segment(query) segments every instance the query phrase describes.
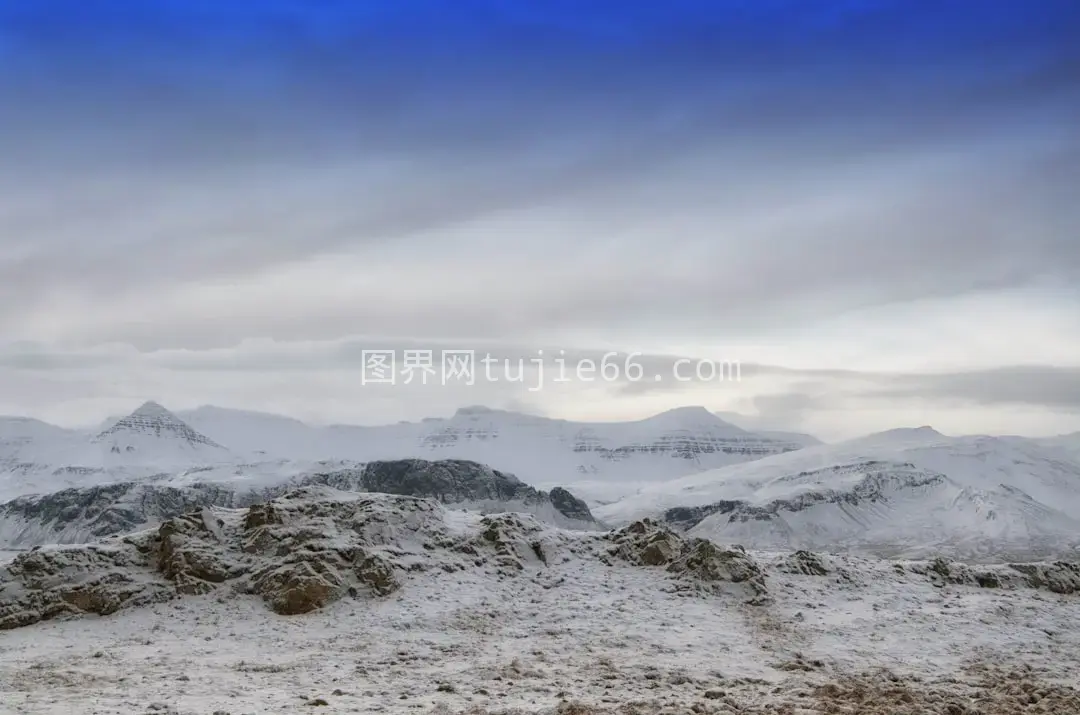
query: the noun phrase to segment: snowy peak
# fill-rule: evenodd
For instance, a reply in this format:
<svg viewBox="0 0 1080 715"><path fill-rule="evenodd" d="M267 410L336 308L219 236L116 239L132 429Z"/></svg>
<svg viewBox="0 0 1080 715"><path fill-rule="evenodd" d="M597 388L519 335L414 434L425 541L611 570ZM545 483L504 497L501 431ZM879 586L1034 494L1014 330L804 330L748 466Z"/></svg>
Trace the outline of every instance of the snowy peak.
<svg viewBox="0 0 1080 715"><path fill-rule="evenodd" d="M656 429L667 431L695 431L706 432L731 438L743 438L753 436L749 432L723 419L703 406L689 406L671 409L642 420L640 424Z"/></svg>
<svg viewBox="0 0 1080 715"><path fill-rule="evenodd" d="M919 442L926 442L938 440L947 440L947 437L930 426L923 426L915 428L898 428L872 434L859 439L865 441L883 443L892 442L897 444Z"/></svg>
<svg viewBox="0 0 1080 715"><path fill-rule="evenodd" d="M121 445L121 443L132 439L141 440L148 438L178 442L194 448L203 447L219 450L225 450L225 448L193 429L161 405L150 400L95 437L94 442L114 442L114 450L134 451L135 445L131 444Z"/></svg>

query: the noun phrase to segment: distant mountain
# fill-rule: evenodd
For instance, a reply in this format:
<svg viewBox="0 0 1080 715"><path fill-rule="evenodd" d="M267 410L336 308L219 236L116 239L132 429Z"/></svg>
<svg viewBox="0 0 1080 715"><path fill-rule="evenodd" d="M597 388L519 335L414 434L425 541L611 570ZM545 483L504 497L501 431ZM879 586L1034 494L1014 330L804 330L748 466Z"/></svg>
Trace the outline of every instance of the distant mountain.
<svg viewBox="0 0 1080 715"><path fill-rule="evenodd" d="M702 407L680 408L634 422L596 423L571 422L476 406L462 409L449 418L371 427L340 425L319 427L281 416L207 406L176 414L150 401L128 415L108 421L97 435L62 429L34 421L9 421L0 435L0 447L0 499L151 478L177 487L199 482L236 485L244 489L268 487L333 463L339 468L358 468L371 461L415 458L433 460L470 460L513 474L542 490L570 487L591 505L611 501L651 484L708 469L799 449L800 443L761 436L725 422Z"/></svg>
<svg viewBox="0 0 1080 715"><path fill-rule="evenodd" d="M1026 558L1072 554L1080 542L1080 464L1064 450L1019 437L947 437L927 427L893 430L833 445L820 446L696 474L660 484L596 510L598 518L617 525L647 516L657 517L688 531L690 535L740 543L752 548L800 548L824 550L860 550L907 556L946 552L967 558L998 557Z"/></svg>
<svg viewBox="0 0 1080 715"><path fill-rule="evenodd" d="M177 416L193 428L240 453L250 455L276 454L282 457L303 457L324 458L330 456L320 452L319 447L322 441L321 430L289 417L252 411L222 408L208 405L192 410L176 412Z"/></svg>
<svg viewBox="0 0 1080 715"><path fill-rule="evenodd" d="M1062 435L1055 437L1038 440L1041 444L1062 449L1080 461L1080 432L1076 432L1070 434Z"/></svg>
<svg viewBox="0 0 1080 715"><path fill-rule="evenodd" d="M193 429L158 403L147 402L128 415L116 421L94 436L74 430L66 430L38 421L5 419L0 426L0 498L98 484L127 479L138 479L219 465L241 463L240 457L218 443Z"/></svg>
<svg viewBox="0 0 1080 715"><path fill-rule="evenodd" d="M203 433L235 450L243 448L251 461L272 458L313 461L331 458L361 462L412 457L428 459L463 459L477 461L514 474L544 490L572 484L579 495L592 503L611 501L657 481L802 448L798 441L765 437L731 425L702 407L677 408L639 421L607 423L573 422L475 406L460 409L450 418L429 418L420 422L370 427L339 425L319 428L278 416L216 408L203 408L178 414Z"/></svg>
<svg viewBox="0 0 1080 715"><path fill-rule="evenodd" d="M195 463L206 461L220 461L233 457L226 448L198 432L156 402L148 402L97 435L92 441L106 446L112 454L147 454L153 458L159 458L164 451L171 450L182 452L186 458Z"/></svg>
<svg viewBox="0 0 1080 715"><path fill-rule="evenodd" d="M764 429L758 424L759 419L733 412L714 412L719 418L739 427L764 437L781 441L795 443L805 447L821 445L823 441L812 435L799 432L768 429Z"/></svg>

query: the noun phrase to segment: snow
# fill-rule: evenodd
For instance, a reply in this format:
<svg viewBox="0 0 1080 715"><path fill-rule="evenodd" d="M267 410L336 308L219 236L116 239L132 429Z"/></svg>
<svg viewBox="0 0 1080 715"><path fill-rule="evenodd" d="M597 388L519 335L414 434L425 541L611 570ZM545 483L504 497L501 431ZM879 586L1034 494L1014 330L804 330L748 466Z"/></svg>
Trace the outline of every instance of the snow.
<svg viewBox="0 0 1080 715"><path fill-rule="evenodd" d="M946 703L978 704L986 715L1025 712L1036 692L1046 713L1080 713L1080 655L1080 578L1053 593L1009 565L978 572L955 564L874 559L850 555L818 558L760 550L737 556L763 572L768 600L750 601L729 590L688 588L685 575L611 556L614 541L597 534L547 527L522 515L492 522L472 513L402 496L350 494L319 486L276 500L274 520L249 523L250 510L204 510L174 534L173 555L191 577L216 564L241 564L237 554L284 564L341 563L341 555L362 547L394 562L401 587L385 595L345 596L305 615L277 616L269 603L223 581L208 594L71 620L48 620L3 632L0 642L0 687L3 713L278 713L304 711L325 700L327 712L436 713L555 713L560 703L579 703L559 713L639 712L643 715L846 712L872 715L943 712ZM153 531L99 545L44 548L63 556L0 589L7 615L12 600L40 608L30 589L63 591L101 567L99 584L170 589L158 557L141 562ZM862 693L854 709L838 703L848 686ZM1000 575L995 587L980 587L976 573ZM249 527L270 538L252 552ZM506 568L501 558L509 553L521 567ZM486 537L493 522L505 525L496 537ZM78 559L91 551L102 559Z"/></svg>
<svg viewBox="0 0 1080 715"><path fill-rule="evenodd" d="M686 713L694 702L711 708L718 692L749 714L783 703L805 705L816 687L888 668L896 679L918 677L943 692L964 695L987 669L1026 669L1043 687L1080 686L1080 598L1042 592L933 585L925 579L874 561L841 560L844 576L805 576L769 571L774 604L761 608L674 593L664 571L617 564L606 568L572 556L513 578L497 579L478 571L411 575L402 591L385 599L345 600L306 616L278 617L249 597L191 597L106 617L47 623L4 633L0 659L0 690L5 691L4 712L40 715L101 712L252 713L299 712L319 697L329 703L327 712L458 713L473 707L500 712L549 713L560 702L576 701L597 707L639 702L639 713L657 712L664 702ZM780 555L754 554L763 564L776 565ZM939 712L935 704L916 712Z"/></svg>
<svg viewBox="0 0 1080 715"><path fill-rule="evenodd" d="M623 423L578 423L480 407L463 408L447 419L371 427L340 425L319 428L285 417L206 406L175 414L151 401L127 416L114 420L95 437L38 423L31 429L22 427L20 442L0 440L0 501L24 494L161 476L183 483L193 480L257 480L262 486L289 479L320 463L358 464L369 461L410 458L474 460L513 474L534 487L545 490L574 485L573 493L591 503L609 502L663 480L801 446L796 443L765 438L727 423L701 407L675 409L643 420Z"/></svg>
<svg viewBox="0 0 1080 715"><path fill-rule="evenodd" d="M594 510L596 517L616 526L647 516L659 516L676 507L705 507L727 501L768 510L775 518L732 518L730 508L707 517L695 526L692 534L764 548L848 548L856 545L887 554L920 555L933 549L960 550L966 558L993 557L996 551L1018 557L1028 551L1045 556L1055 553L1073 555L1080 542L1080 461L1072 459L1066 450L1018 437L947 437L929 428L893 430L833 445L817 446L669 480Z"/></svg>
<svg viewBox="0 0 1080 715"><path fill-rule="evenodd" d="M148 403L92 437L23 418L0 419L0 502L18 495L125 481L145 481L180 486L201 482L255 490L287 483L313 472L358 468L370 460L410 458L473 460L510 474L541 490L563 487L588 503L598 518L613 526L680 507L707 507L726 501L741 503L738 520L725 511L693 518L695 534L762 548L856 549L889 555L921 556L937 548L970 559L1075 554L1080 544L1080 456L1074 435L1044 440L978 435L951 438L929 427L900 428L837 444L802 447L796 440L783 442L737 427L699 406L674 409L646 419L622 423L580 423L476 406L461 409L449 418L382 426L312 426L291 418L207 406L174 415L158 403ZM33 530L33 524L8 525L5 532Z"/></svg>

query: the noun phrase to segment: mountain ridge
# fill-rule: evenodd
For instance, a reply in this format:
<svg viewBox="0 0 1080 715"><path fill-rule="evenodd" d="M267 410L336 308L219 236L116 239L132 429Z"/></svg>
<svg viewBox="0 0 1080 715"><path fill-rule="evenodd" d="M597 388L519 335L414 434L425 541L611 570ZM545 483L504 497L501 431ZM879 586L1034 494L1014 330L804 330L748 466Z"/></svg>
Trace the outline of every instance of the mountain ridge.
<svg viewBox="0 0 1080 715"><path fill-rule="evenodd" d="M223 478L230 471L249 472L255 463L263 475L277 467L282 478L304 471L317 461L338 460L354 463L408 458L473 460L516 475L544 490L576 481L582 498L593 504L611 501L653 481L801 448L802 444L758 435L725 422L702 406L671 409L640 420L624 422L575 422L474 405L461 408L451 416L401 424L372 426L340 425L316 426L284 416L205 405L173 414L157 402L147 402L128 415L112 420L93 437L84 432L59 432L45 438L45 444L0 452L0 471L9 473L0 497L155 476L214 466Z"/></svg>
<svg viewBox="0 0 1080 715"><path fill-rule="evenodd" d="M689 535L741 543L751 548L799 548L823 550L861 550L908 558L942 552L968 559L989 558L1076 557L1080 548L1080 462L1071 460L1064 450L1045 447L1025 438L980 436L948 437L928 428L891 430L833 445L824 445L674 479L597 509L598 517L616 526L640 518L655 517L687 531Z"/></svg>

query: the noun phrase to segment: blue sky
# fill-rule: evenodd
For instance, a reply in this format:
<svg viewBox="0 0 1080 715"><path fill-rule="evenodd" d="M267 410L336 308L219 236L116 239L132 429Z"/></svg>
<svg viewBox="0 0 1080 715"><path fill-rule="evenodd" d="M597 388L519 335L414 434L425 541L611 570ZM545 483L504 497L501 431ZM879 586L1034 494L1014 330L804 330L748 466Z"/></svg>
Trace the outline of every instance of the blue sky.
<svg viewBox="0 0 1080 715"><path fill-rule="evenodd" d="M622 419L686 403L752 414L770 426L807 429L833 436L915 422L954 431L1061 432L1080 429L1080 247L1075 186L1080 185L1080 4L1067 1L548 1L247 2L134 0L0 0L0 312L0 409L71 423L96 419L149 398L180 407L206 402L340 421L413 419L483 402L570 417ZM484 342L505 351L614 349L742 361L763 367L738 386L588 387L548 395L490 384L469 394L376 392L359 385L344 346ZM299 371L296 355L319 356ZM257 365L236 379L236 365Z"/></svg>

